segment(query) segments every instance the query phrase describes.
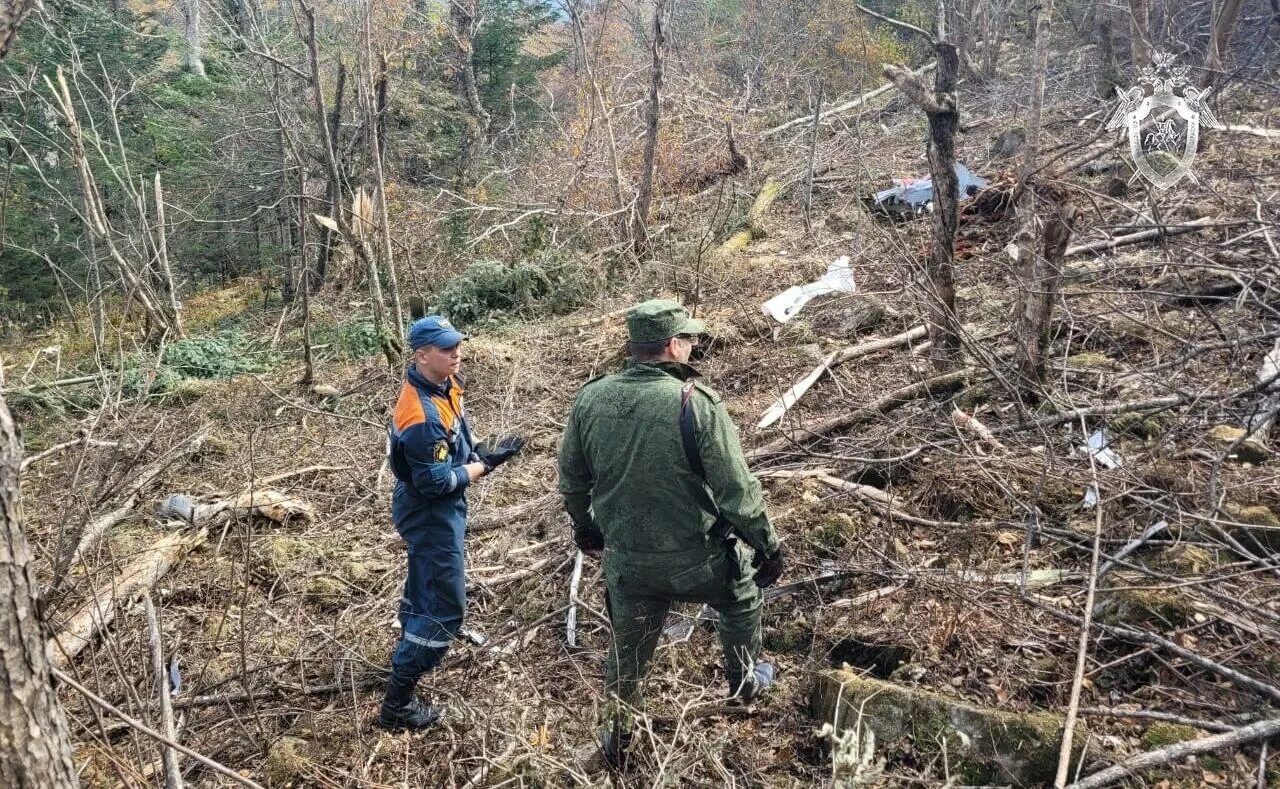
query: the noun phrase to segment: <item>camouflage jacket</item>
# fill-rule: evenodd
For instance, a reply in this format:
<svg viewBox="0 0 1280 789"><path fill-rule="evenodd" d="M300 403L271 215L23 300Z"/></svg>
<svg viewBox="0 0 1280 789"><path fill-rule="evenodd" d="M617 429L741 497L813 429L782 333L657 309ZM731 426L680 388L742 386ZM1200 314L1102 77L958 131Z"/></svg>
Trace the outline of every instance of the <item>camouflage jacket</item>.
<svg viewBox="0 0 1280 789"><path fill-rule="evenodd" d="M717 507L738 538L770 555L778 548L778 538L765 511L760 483L749 471L736 430L719 396L697 383L690 402L696 413L698 446L706 475L705 482L691 467L684 452L679 425L683 381L699 376L691 366L673 362L632 363L623 372L595 379L578 390L566 427L559 457L559 488L576 529L602 533L607 554L623 560L630 556L650 564L662 554L707 554L722 549L723 537L716 533L714 511Z"/></svg>

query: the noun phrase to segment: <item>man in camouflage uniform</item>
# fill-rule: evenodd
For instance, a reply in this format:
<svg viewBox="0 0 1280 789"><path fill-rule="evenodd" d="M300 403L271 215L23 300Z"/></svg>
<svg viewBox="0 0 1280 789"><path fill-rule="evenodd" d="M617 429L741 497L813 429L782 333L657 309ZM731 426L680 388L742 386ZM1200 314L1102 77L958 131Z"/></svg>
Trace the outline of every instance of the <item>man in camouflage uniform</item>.
<svg viewBox="0 0 1280 789"><path fill-rule="evenodd" d="M705 326L673 301L651 300L634 307L626 316L632 357L624 371L592 380L578 392L566 427L559 458L560 490L573 523L574 540L585 553L602 557L614 639L607 666L606 687L613 708L604 738L604 753L616 767L622 762L631 724L631 713L642 704L640 684L658 641L666 614L673 602L704 602L720 613L718 626L731 698L750 703L773 681L773 666L755 662L761 651L762 588L775 583L782 571L782 548L764 508L760 484L747 468L737 433L719 396L694 380L700 374L686 363ZM692 420L682 432L683 409L692 409Z"/></svg>

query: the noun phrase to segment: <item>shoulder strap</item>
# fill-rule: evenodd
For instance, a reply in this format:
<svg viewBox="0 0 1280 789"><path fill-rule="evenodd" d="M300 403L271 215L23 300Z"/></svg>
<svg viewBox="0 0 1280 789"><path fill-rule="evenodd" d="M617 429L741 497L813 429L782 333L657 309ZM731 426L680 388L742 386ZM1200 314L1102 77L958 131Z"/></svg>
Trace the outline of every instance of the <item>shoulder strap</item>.
<svg viewBox="0 0 1280 789"><path fill-rule="evenodd" d="M706 482L705 468L696 441L697 418L691 400L695 385L691 379L682 386L679 419L682 444L687 461L694 472ZM721 516L721 512L714 500L705 490L704 484L702 499L716 520L712 533L723 541L728 541L733 535L733 525Z"/></svg>
<svg viewBox="0 0 1280 789"><path fill-rule="evenodd" d="M691 379L683 385L681 392L681 404L679 418L679 423L683 448L687 461L694 472L705 480L705 468L702 462L696 441L696 431L697 425L696 414L690 402L694 388L694 383Z"/></svg>

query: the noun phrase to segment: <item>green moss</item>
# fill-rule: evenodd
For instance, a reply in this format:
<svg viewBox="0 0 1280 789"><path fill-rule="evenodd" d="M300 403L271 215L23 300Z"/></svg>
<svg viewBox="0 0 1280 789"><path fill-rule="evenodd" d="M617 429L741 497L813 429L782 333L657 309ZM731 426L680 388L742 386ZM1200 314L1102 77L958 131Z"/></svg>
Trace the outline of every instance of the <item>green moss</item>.
<svg viewBox="0 0 1280 789"><path fill-rule="evenodd" d="M1136 412L1131 412L1117 415L1109 421L1109 426L1112 431L1118 434L1125 434L1147 439L1158 437L1163 431L1163 425L1157 417L1146 415Z"/></svg>
<svg viewBox="0 0 1280 789"><path fill-rule="evenodd" d="M1176 591L1163 589L1127 589L1108 594L1099 602L1096 615L1099 621L1108 624L1140 624L1160 627L1181 626L1187 623L1194 611L1188 600Z"/></svg>
<svg viewBox="0 0 1280 789"><path fill-rule="evenodd" d="M266 772L272 786L282 786L303 785L298 782L307 777L312 761L308 755L309 743L301 738L286 736L272 744L268 753Z"/></svg>
<svg viewBox="0 0 1280 789"><path fill-rule="evenodd" d="M812 642L814 633L812 627L805 617L801 615L795 619L785 623L778 627L766 629L763 640L767 650L774 653L784 653L795 652L807 649Z"/></svg>
<svg viewBox="0 0 1280 789"><path fill-rule="evenodd" d="M1076 354L1068 358L1068 364L1074 367L1087 369L1104 370L1109 370L1117 368L1117 362L1101 352L1090 351Z"/></svg>
<svg viewBox="0 0 1280 789"><path fill-rule="evenodd" d="M930 691L906 687L840 670L821 673L810 699L810 709L815 718L825 722L836 721L838 727L848 727L862 714L862 723L875 732L878 745L889 749L908 740L912 752L925 758L939 753L945 741L950 769L970 783L1014 783L1018 785L1039 785L1052 781L1056 768L1063 723L1060 717L1046 713L1020 714L980 707ZM1075 742L1083 743L1082 732Z"/></svg>
<svg viewBox="0 0 1280 789"><path fill-rule="evenodd" d="M1204 733L1200 730L1190 726L1160 721L1153 724L1146 729L1141 736L1140 741L1144 750L1151 750L1202 737Z"/></svg>

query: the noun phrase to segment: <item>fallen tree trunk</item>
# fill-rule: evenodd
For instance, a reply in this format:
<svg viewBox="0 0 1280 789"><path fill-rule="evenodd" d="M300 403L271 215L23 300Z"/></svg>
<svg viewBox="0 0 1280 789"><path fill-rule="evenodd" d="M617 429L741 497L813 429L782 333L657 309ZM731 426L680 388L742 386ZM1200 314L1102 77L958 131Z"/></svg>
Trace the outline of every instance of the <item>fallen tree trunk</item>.
<svg viewBox="0 0 1280 789"><path fill-rule="evenodd" d="M766 234L761 224L761 220L778 196L782 187L775 181L770 179L765 182L749 210L745 226L732 234L717 250L717 257L724 257L741 251L747 247L753 239L762 237Z"/></svg>
<svg viewBox="0 0 1280 789"><path fill-rule="evenodd" d="M1097 789L1128 778L1135 772L1172 763L1193 755L1209 753L1223 749L1256 742L1280 735L1280 718L1258 722L1229 732L1178 743L1132 757L1081 780L1068 785L1066 789Z"/></svg>
<svg viewBox="0 0 1280 789"><path fill-rule="evenodd" d="M283 525L297 519L309 524L315 521L315 509L307 502L276 490L267 488L207 503L199 503L184 494L172 494L160 505L160 514L165 517L177 518L198 526L209 526L219 515L228 514L232 517L260 516Z"/></svg>
<svg viewBox="0 0 1280 789"><path fill-rule="evenodd" d="M1202 218L1178 225L1163 226L1111 238L1070 247L1065 252L1065 258L1089 252L1103 251L1154 239L1193 232L1218 223L1219 219L1215 217L1202 217Z"/></svg>
<svg viewBox="0 0 1280 789"><path fill-rule="evenodd" d="M166 535L145 551L110 582L93 591L88 602L68 618L59 632L47 641L46 648L51 664L55 669L67 670L74 659L100 631L109 626L115 617L118 605L149 589L188 552L205 541L207 534L205 528L194 532L176 532Z"/></svg>
<svg viewBox="0 0 1280 789"><path fill-rule="evenodd" d="M869 340L831 353L812 371L785 393L766 410L757 425L758 428L765 428L777 422L813 385L827 371L847 361L879 351L908 344L913 341L924 339L927 335L927 326L921 325L892 337Z"/></svg>
<svg viewBox="0 0 1280 789"><path fill-rule="evenodd" d="M757 461L786 451L796 445L806 443L840 429L846 428L889 412L913 400L936 393L951 391L963 385L970 375L970 371L961 369L939 375L899 388L863 407L832 418L808 422L795 430L792 434L768 443L747 453L747 461Z"/></svg>
<svg viewBox="0 0 1280 789"><path fill-rule="evenodd" d="M861 107L869 101L890 91L895 87L894 82L890 81L852 100L832 107L818 114L818 122L840 115ZM805 115L761 132L761 137L769 137L786 130L799 126L804 126L814 122L814 115ZM931 62L910 73L918 77L923 75L936 67L936 62Z"/></svg>

